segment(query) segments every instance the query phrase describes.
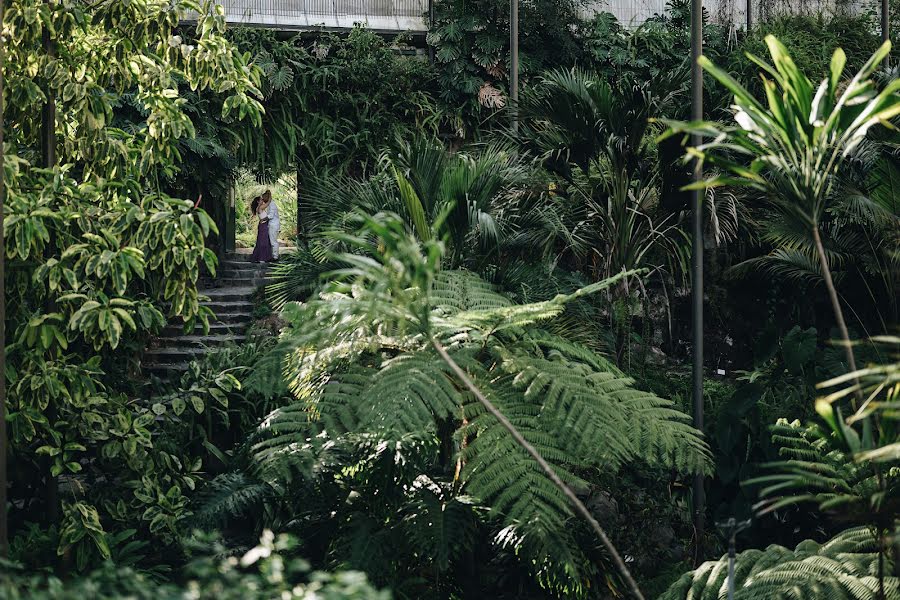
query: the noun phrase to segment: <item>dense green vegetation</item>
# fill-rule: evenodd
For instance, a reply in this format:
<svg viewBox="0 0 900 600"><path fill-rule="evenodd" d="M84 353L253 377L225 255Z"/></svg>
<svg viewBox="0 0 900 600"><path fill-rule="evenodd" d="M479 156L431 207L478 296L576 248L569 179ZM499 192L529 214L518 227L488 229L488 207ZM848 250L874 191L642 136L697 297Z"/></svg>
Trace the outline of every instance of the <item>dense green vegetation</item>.
<svg viewBox="0 0 900 600"><path fill-rule="evenodd" d="M705 121L689 124L689 3L679 0L637 29L625 28L606 12L586 18L578 2L557 0L522 5L522 85L517 132L508 128L508 14L505 2L440 0L429 36L433 63L407 38L389 40L359 27L342 35L226 29L221 9L187 0L112 2L8 0L3 18L5 235L10 547L0 580L2 598L619 598L637 594L665 599L722 598L728 564L717 520L754 517L753 526L738 537L737 598L898 598L898 284L900 280L900 56L879 41L876 13L772 17L749 32L713 22L705 29ZM203 304L203 278L216 275L227 211L238 210L237 241L251 246L255 235L246 202L269 186L282 210L282 237L298 246L271 270L248 341L209 352L176 377L159 379L142 369L142 353L167 324L205 332L215 316ZM702 160L706 259L706 424L699 432L689 418L691 160ZM701 541L692 527L690 480L706 477L708 529ZM42 104L56 103L52 158L41 136ZM705 135L704 146L688 148L689 133ZM202 14L195 26L180 21L191 9Z"/></svg>

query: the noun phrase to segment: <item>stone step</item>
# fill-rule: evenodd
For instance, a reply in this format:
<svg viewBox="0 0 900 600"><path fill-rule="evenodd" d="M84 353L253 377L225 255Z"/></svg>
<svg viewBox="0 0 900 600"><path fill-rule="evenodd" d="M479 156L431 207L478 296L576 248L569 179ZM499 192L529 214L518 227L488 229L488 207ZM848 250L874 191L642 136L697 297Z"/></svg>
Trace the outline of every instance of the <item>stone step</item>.
<svg viewBox="0 0 900 600"><path fill-rule="evenodd" d="M247 337L242 333L232 332L231 333L203 335L202 333L187 335L178 335L170 337L162 337L158 338L158 342L166 348L179 348L184 347L205 349L230 344L237 344L243 342Z"/></svg>
<svg viewBox="0 0 900 600"><path fill-rule="evenodd" d="M183 362L171 363L144 363L142 367L144 371L154 374L161 378L165 379L174 376L179 376L188 369L189 364L188 360Z"/></svg>
<svg viewBox="0 0 900 600"><path fill-rule="evenodd" d="M143 363L145 367L154 367L158 365L169 365L187 363L195 359L200 358L206 353L206 348L200 347L162 347L147 350L144 355Z"/></svg>
<svg viewBox="0 0 900 600"><path fill-rule="evenodd" d="M226 255L224 260L229 261L242 262L251 263L252 248L241 248L233 252ZM280 248L280 253L282 256L296 251L296 247L282 245Z"/></svg>
<svg viewBox="0 0 900 600"><path fill-rule="evenodd" d="M244 321L222 322L214 322L211 320L209 326L209 335L229 335L242 333L246 328L247 323ZM164 328L159 337L166 338L179 337L185 335L183 325L179 324L172 324ZM196 323L192 331L195 335L202 335L203 329L201 323ZM249 313L247 317L249 321Z"/></svg>
<svg viewBox="0 0 900 600"><path fill-rule="evenodd" d="M209 302L242 301L247 301L257 292L257 287L250 286L232 287L225 287L206 289L202 290L202 294L209 297Z"/></svg>
<svg viewBox="0 0 900 600"><path fill-rule="evenodd" d="M202 278L199 283L203 287L214 288L218 288L230 286L235 287L243 287L234 282L238 280L266 280L269 274L265 272L241 271L230 271L219 275L215 278L209 277Z"/></svg>
<svg viewBox="0 0 900 600"><path fill-rule="evenodd" d="M209 348L230 344L239 344L246 340L245 332L252 318L255 306L253 299L262 287L271 282L266 279L270 264L250 262L251 250L247 249L227 256L219 264L216 277L206 277L201 283L201 294L208 297L201 303L216 315L210 319L209 333L205 335L199 323L186 335L181 324L174 323L166 327L154 343L156 347L148 349L144 355L144 370L162 377L174 378L187 369L190 361L201 358L206 354ZM295 250L283 247L282 252Z"/></svg>
<svg viewBox="0 0 900 600"><path fill-rule="evenodd" d="M246 264L254 264L251 258L252 250L249 252L241 252L231 253L226 256L223 262L228 262Z"/></svg>
<svg viewBox="0 0 900 600"><path fill-rule="evenodd" d="M211 280L204 280L200 282L200 287L202 292L209 290L217 290L231 288L240 288L265 286L272 282L263 275L257 276L232 276Z"/></svg>
<svg viewBox="0 0 900 600"><path fill-rule="evenodd" d="M265 281L269 278L267 273L239 272L234 272L223 275L215 279L208 279L202 283L208 283L210 288L233 287L246 287L238 282L243 281Z"/></svg>
<svg viewBox="0 0 900 600"><path fill-rule="evenodd" d="M212 302L202 303L203 306L208 308L214 312L217 317L221 314L252 313L255 305L253 303L244 301L239 301L227 302Z"/></svg>
<svg viewBox="0 0 900 600"><path fill-rule="evenodd" d="M269 269L269 265L243 262L235 262L229 261L220 264L216 271L217 278L225 276L232 276L236 273L241 274L250 274L254 275L265 274Z"/></svg>
<svg viewBox="0 0 900 600"><path fill-rule="evenodd" d="M246 325L252 318L251 310L244 311L226 312L224 311L216 313L216 318L210 320L211 323L226 324L239 324Z"/></svg>

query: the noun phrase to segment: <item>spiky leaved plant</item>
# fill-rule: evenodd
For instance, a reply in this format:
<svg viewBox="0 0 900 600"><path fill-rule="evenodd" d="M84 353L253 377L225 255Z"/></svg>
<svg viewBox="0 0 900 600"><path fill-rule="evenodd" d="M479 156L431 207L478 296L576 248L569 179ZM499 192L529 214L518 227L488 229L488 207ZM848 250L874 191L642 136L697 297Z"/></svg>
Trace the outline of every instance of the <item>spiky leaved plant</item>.
<svg viewBox="0 0 900 600"><path fill-rule="evenodd" d="M734 95L734 124L665 121L671 128L662 138L683 133L698 134L711 141L688 149L688 154L705 164L717 167L724 173L695 185L702 187L729 185L749 186L763 193L774 208L787 218L805 223L813 242L846 353L848 369L856 372L856 364L847 327L829 267L829 258L821 238L821 225L836 178L848 157L862 142L872 127L884 124L900 113L900 80L892 80L879 92L871 77L892 47L887 41L848 82L842 81L847 56L839 48L833 53L829 73L817 88L792 60L786 48L770 34L766 39L773 65L754 56L748 55L760 68L766 96L765 102L758 101L747 89L705 57L700 58L701 66Z"/></svg>
<svg viewBox="0 0 900 600"><path fill-rule="evenodd" d="M327 258L341 247L341 241L328 234L336 230L352 233L354 215L360 210L372 214L382 211L391 211L401 216L420 240L447 239L447 263L452 268L480 268L496 259L506 238L519 230L516 221L521 219L521 210L509 201L524 184L529 171L512 149L499 143L450 154L440 141L426 134L420 134L397 140L395 151L384 154L379 175L364 181L340 175L324 175L305 181L303 218L306 224L308 247L286 258L272 270L273 283L268 288L270 299L278 308L289 300L300 299L315 289L321 276L336 265Z"/></svg>
<svg viewBox="0 0 900 600"><path fill-rule="evenodd" d="M593 278L603 279L626 270L649 268L674 278L687 271L687 240L672 216L660 219L653 216L659 206L658 171L655 164L647 159L649 116L663 99L653 96L650 86L619 82L616 86L593 74L575 69L554 71L544 74L537 83L524 91L519 106L520 129L516 138L528 153L540 159L547 169L560 176L577 209L574 223L568 226L574 234L564 250L587 262ZM630 346L632 312L643 303L645 311L650 302L641 277L624 278L610 292L614 306L609 316L618 334L616 342L620 364Z"/></svg>
<svg viewBox="0 0 900 600"><path fill-rule="evenodd" d="M870 366L821 383L818 387L830 393L816 400L816 410L825 421L826 427L814 425L803 428L796 422L791 424L781 421L775 426L773 440L780 445L783 461L767 465L777 473L756 478L747 483L766 484L760 493L765 500L759 504L766 511L801 502L811 502L840 521L868 525L879 541L878 579L882 598L886 596L886 553L898 532L897 519L900 509L900 436L897 424L897 399L900 392L900 362L895 361L900 338L885 336L872 339L894 355L895 362ZM861 404L845 418L842 405L847 398L854 396L862 400Z"/></svg>

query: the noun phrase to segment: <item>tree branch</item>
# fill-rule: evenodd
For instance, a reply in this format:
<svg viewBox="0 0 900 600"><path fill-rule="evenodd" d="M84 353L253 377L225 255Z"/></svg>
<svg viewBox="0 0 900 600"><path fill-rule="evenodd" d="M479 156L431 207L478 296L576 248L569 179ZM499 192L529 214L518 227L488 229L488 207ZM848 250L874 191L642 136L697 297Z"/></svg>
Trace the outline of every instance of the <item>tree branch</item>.
<svg viewBox="0 0 900 600"><path fill-rule="evenodd" d="M842 337L842 344L845 349L849 372L855 373L857 370L852 344L831 274L828 261L819 231L818 225L814 225L812 231L818 255L822 270L822 275L825 281L838 327ZM853 378L857 385L856 398L861 400L861 392L858 386L859 382L857 378ZM853 409L857 408L855 401Z"/></svg>
<svg viewBox="0 0 900 600"><path fill-rule="evenodd" d="M555 485L571 502L576 512L585 519L600 539L603 545L611 557L633 596L637 600L645 600L641 592L621 557L601 526L575 494L561 479L552 467L522 435L516 428L494 404L489 401L464 371L449 355L439 341L432 338L431 343L439 355L485 408L491 413L510 434L513 438L536 462Z"/></svg>

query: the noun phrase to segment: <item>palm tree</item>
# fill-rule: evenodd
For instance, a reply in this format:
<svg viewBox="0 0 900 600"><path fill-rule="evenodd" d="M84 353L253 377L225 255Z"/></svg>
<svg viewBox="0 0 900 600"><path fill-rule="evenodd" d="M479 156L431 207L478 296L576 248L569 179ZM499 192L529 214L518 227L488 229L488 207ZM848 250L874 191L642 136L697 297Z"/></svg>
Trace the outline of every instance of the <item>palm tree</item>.
<svg viewBox="0 0 900 600"><path fill-rule="evenodd" d="M646 157L650 116L666 98L653 95L649 84L623 84L615 88L598 76L577 69L550 72L523 93L519 108L520 136L526 149L567 183L569 197L580 201L575 224L570 226L572 243L567 249L587 260L592 277L597 281L631 269L649 268L659 274L674 275L685 271L687 240L672 216L660 219L654 216L659 204L658 167ZM631 314L637 304L648 299L641 278L624 278L611 292L615 309L609 315L619 333L616 344L620 360L629 343Z"/></svg>
<svg viewBox="0 0 900 600"><path fill-rule="evenodd" d="M766 38L773 66L754 56L749 56L761 69L766 98L765 103L758 101L739 83L704 57L700 59L702 66L734 95L734 125L706 122L666 122L671 128L662 138L684 133L698 134L712 141L694 148L688 148L688 155L720 169L722 174L691 186L707 188L728 185L748 186L761 192L786 221L803 223L810 236L842 338L849 371L857 371L848 330L829 266L829 255L821 238L822 222L838 177L848 158L863 142L872 128L885 123L900 113L900 80L893 80L879 92L871 76L890 51L890 43L886 42L845 85L841 83L847 57L841 49L834 51L829 72L817 89L795 64L782 44L771 35Z"/></svg>
<svg viewBox="0 0 900 600"><path fill-rule="evenodd" d="M421 135L399 141L397 150L391 161L404 214L421 240L450 238L450 268L457 268L467 259L477 257L482 264L486 257L496 253L503 238L510 235L510 218L507 200L516 186L521 186L528 172L510 147L496 144L489 145L475 152L458 152L451 155L438 141L426 136Z"/></svg>
<svg viewBox="0 0 900 600"><path fill-rule="evenodd" d="M577 166L586 176L592 164L602 156L617 170L636 173L644 153L649 117L657 102L647 85L629 85L621 89L613 88L607 81L585 71L575 69L552 71L544 75L536 84L524 90L519 105L520 130L519 137L527 149L545 160L546 166L571 181L571 165Z"/></svg>
<svg viewBox="0 0 900 600"><path fill-rule="evenodd" d="M279 307L290 299L299 299L316 288L320 276L334 266L324 258L339 247L344 243L333 235L337 230L348 234L360 211L371 214L386 211L400 215L420 241L446 240L448 244L446 267L479 269L497 257L506 239L521 233L521 207L512 200L527 179L528 169L510 148L500 143L452 154L435 138L421 134L395 142L396 150L383 156L382 169L376 176L363 181L339 174L328 174L307 181L304 190L304 218L308 232L308 248L293 253L273 269L271 275L274 282L268 289L271 300Z"/></svg>

